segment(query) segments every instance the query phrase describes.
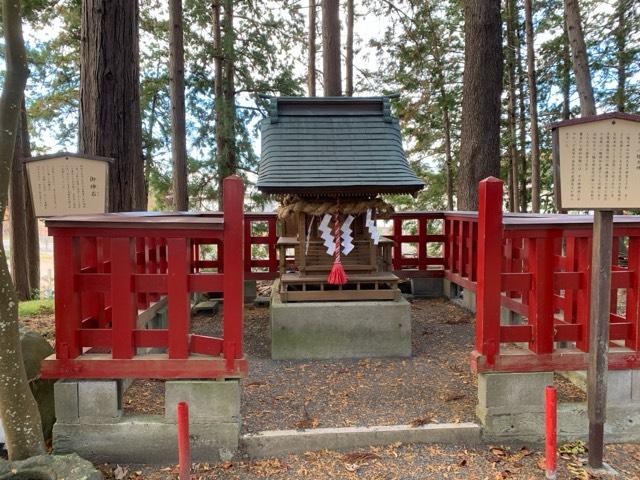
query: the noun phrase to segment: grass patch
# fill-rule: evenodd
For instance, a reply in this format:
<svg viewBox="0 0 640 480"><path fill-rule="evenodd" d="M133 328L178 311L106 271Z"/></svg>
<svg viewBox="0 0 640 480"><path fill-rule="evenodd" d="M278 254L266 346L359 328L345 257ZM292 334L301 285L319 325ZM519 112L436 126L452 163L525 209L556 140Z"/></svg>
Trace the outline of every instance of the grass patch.
<svg viewBox="0 0 640 480"><path fill-rule="evenodd" d="M42 315L48 315L54 313L54 299L41 299L39 300L35 300L20 302L19 305L19 317L28 317Z"/></svg>

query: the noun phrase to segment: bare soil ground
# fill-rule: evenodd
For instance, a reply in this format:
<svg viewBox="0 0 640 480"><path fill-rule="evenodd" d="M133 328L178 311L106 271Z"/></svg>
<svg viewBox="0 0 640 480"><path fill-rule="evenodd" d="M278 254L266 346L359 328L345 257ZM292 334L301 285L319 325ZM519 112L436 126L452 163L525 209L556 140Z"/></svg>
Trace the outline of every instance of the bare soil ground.
<svg viewBox="0 0 640 480"><path fill-rule="evenodd" d="M193 464L192 479L258 479L262 478L281 479L370 479L407 480L420 479L523 480L544 478L544 453L538 449L531 449L525 446L505 447L495 446L473 449L465 449L461 447L402 444L378 447L343 453L330 451L314 452L277 458L251 461ZM608 445L606 449L606 461L617 469L621 480L640 480L640 445ZM178 478L176 466L156 467L101 465L106 480L138 479L159 480ZM588 474L582 466L585 454L580 445L570 445L563 450L577 453L561 453L558 465L558 480L584 480L600 478Z"/></svg>

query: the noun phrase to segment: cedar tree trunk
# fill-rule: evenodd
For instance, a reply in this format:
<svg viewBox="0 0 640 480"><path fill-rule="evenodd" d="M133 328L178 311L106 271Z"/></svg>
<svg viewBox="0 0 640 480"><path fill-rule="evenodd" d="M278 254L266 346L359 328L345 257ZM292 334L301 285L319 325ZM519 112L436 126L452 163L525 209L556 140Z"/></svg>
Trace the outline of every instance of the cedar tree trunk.
<svg viewBox="0 0 640 480"><path fill-rule="evenodd" d="M500 12L500 0L464 0L465 28L465 68L463 78L462 118L461 133L460 164L458 174L458 210L476 210L478 203L478 182L489 176L499 177L500 173L500 99L502 87L502 28Z"/></svg>
<svg viewBox="0 0 640 480"><path fill-rule="evenodd" d="M82 0L80 78L80 153L109 157L115 160L109 171L109 210L114 212L146 209L146 191L144 177L144 161L142 149L139 87L138 0Z"/></svg>
<svg viewBox="0 0 640 480"><path fill-rule="evenodd" d="M342 96L341 75L340 36L339 4L339 0L322 0L322 37L324 96Z"/></svg>
<svg viewBox="0 0 640 480"><path fill-rule="evenodd" d="M534 37L532 15L532 0L525 0L525 21L527 53L527 66L529 95L530 117L531 158L532 203L532 210L535 214L540 212L540 197L541 193L540 186L540 163L539 140L538 114L537 105L537 80L535 62Z"/></svg>
<svg viewBox="0 0 640 480"><path fill-rule="evenodd" d="M307 74L307 83L308 95L311 97L316 96L316 0L309 0L309 12L308 35L308 51Z"/></svg>
<svg viewBox="0 0 640 480"><path fill-rule="evenodd" d="M182 0L170 0L169 11L169 20L170 82L170 91L172 111L171 121L172 125L172 166L173 206L175 211L188 211L188 180L186 138L185 105L184 58Z"/></svg>
<svg viewBox="0 0 640 480"><path fill-rule="evenodd" d="M578 0L564 0L565 10L565 17L567 26L569 42L571 47L573 67L576 80L576 85L579 95L582 117L596 115L596 110L589 66L588 56L582 28L581 15Z"/></svg>

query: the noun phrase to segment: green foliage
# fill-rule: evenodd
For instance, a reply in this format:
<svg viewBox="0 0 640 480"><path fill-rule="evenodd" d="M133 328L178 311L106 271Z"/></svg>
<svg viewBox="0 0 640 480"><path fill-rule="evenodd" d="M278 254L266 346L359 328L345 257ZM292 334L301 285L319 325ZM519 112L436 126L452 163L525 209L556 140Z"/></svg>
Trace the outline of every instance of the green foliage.
<svg viewBox="0 0 640 480"><path fill-rule="evenodd" d="M43 299L39 300L33 300L20 302L18 312L19 317L30 317L42 315L48 315L53 314L54 310L54 303L53 299Z"/></svg>

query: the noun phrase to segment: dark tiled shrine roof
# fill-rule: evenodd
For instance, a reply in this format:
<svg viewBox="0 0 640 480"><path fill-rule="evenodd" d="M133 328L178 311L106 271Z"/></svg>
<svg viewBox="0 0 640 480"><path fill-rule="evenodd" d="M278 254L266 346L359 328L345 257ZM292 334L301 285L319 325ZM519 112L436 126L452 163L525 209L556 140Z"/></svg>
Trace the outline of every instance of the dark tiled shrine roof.
<svg viewBox="0 0 640 480"><path fill-rule="evenodd" d="M424 184L408 165L403 149L398 119L391 116L389 97L280 97L272 99L270 117L262 121L262 150L257 183L258 189L266 193L329 194L342 194L413 193L423 188Z"/></svg>

